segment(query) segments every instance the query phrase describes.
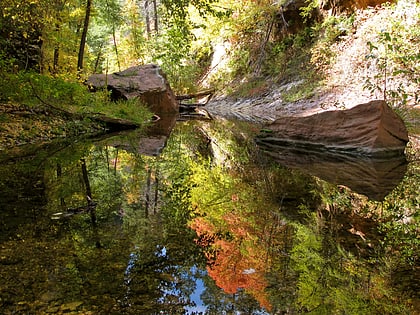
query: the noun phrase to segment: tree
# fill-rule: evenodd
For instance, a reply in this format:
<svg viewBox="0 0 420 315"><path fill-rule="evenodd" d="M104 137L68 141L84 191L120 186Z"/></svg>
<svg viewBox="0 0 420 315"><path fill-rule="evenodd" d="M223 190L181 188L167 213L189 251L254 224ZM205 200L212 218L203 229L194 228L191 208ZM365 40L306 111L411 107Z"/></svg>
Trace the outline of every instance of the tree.
<svg viewBox="0 0 420 315"><path fill-rule="evenodd" d="M44 23L43 17L46 11L46 5L37 4L33 2L25 1L12 0L10 1L2 1L0 5L0 52L5 59L13 60L14 64L21 70L26 70L31 69L39 71L41 62L42 34Z"/></svg>
<svg viewBox="0 0 420 315"><path fill-rule="evenodd" d="M79 48L78 59L77 67L78 71L79 71L83 69L83 64L84 52L86 44L86 40L88 31L90 17L92 4L92 0L86 0L85 15L81 37Z"/></svg>

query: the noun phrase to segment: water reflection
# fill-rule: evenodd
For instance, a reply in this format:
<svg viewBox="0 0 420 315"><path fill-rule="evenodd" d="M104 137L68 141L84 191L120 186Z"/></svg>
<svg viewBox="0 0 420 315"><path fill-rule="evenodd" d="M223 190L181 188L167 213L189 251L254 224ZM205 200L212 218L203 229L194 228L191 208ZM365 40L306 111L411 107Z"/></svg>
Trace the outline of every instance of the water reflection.
<svg viewBox="0 0 420 315"><path fill-rule="evenodd" d="M365 195L371 199L381 201L401 182L407 170L407 162L404 156L386 159L376 159L367 157L324 152L325 153L302 151L288 148L278 149L275 151L268 148L265 152L279 163L287 167L299 169L333 184L346 186L358 193Z"/></svg>
<svg viewBox="0 0 420 315"><path fill-rule="evenodd" d="M112 134L108 134L95 141L96 145L101 146L110 146L122 149L129 152L149 156L157 156L162 153L162 151L165 147L169 137L174 127L177 120L177 115L162 115L150 126L145 130L125 131Z"/></svg>
<svg viewBox="0 0 420 315"><path fill-rule="evenodd" d="M252 141L257 130L253 125L223 121L190 121L177 124L172 130L173 122L163 124L162 141L151 151L141 144L152 134L134 132L119 134L105 139L56 144L32 150L15 157L2 156L0 166L0 305L4 314L53 313L108 314L288 314L302 313L399 314L413 314L417 296L411 281L400 288L392 266L405 266L404 256L413 258L411 279L418 277L418 253L405 254L404 249L418 250L418 246L404 238L416 234L416 228L399 233L398 226L383 225L372 217L381 215L387 220L389 212L396 216L410 204L412 213L418 213L417 192L419 171L416 165L410 165L402 182L390 192L383 203L372 201L349 190L333 185L295 169L288 168L262 154ZM398 244L391 243L385 235L391 235ZM397 249L400 254L398 263L394 259Z"/></svg>

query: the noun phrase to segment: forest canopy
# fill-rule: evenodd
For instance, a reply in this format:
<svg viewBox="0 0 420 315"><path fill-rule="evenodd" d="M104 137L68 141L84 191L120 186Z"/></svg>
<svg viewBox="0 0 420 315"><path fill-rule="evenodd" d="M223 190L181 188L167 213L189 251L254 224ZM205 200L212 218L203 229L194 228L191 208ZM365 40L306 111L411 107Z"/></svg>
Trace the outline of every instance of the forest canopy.
<svg viewBox="0 0 420 315"><path fill-rule="evenodd" d="M167 75L172 87L176 92L185 93L203 86L208 87L223 88L229 95L230 89L237 90L239 85L245 85L246 93L250 94L269 78L276 82L285 82L292 77L305 80L305 88L290 97L284 96L286 101L293 101L297 98L308 97L322 81L340 51L339 44L343 39L351 37L363 19L369 19L375 5L392 6L381 0L374 0L369 2L358 0L351 1L313 0L306 1L238 0L77 0L11 0L0 3L0 68L7 73L30 70L46 75L84 78L93 73L110 73L123 70L131 66L151 63L158 64ZM413 84L419 84L418 72L419 56L416 52L418 45L418 17L411 23L403 23L405 11L418 12L418 3L413 0L401 0L394 3L403 11L390 16L385 34L374 34L379 40L375 42L367 38L371 53L366 60L366 64L376 62L378 74L366 84L368 89L378 91L383 88L375 83L385 70L395 77L406 76ZM397 95L403 102L407 96L404 87L387 92ZM364 10L368 12L364 18L356 18Z"/></svg>
<svg viewBox="0 0 420 315"><path fill-rule="evenodd" d="M169 0L160 1L154 0L84 0L55 0L51 1L39 0L27 1L11 0L0 4L0 39L2 66L13 65L16 70L34 70L43 74L72 73L82 70L87 73L96 73L117 71L134 64L155 63L171 65L182 64L189 55L194 29L203 27L192 21L190 15L193 10L201 17L208 15L222 17L230 10L214 6L216 0L195 0L191 1Z"/></svg>

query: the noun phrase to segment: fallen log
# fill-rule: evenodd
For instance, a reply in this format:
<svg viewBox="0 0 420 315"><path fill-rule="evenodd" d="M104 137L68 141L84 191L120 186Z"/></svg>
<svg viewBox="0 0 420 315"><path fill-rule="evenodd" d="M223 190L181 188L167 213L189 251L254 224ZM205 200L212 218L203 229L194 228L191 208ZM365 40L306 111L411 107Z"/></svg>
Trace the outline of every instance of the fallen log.
<svg viewBox="0 0 420 315"><path fill-rule="evenodd" d="M198 92L187 94L182 95L178 95L176 96L176 100L180 101L189 99L198 98L205 96L210 96L210 97L215 93L215 89L209 89Z"/></svg>

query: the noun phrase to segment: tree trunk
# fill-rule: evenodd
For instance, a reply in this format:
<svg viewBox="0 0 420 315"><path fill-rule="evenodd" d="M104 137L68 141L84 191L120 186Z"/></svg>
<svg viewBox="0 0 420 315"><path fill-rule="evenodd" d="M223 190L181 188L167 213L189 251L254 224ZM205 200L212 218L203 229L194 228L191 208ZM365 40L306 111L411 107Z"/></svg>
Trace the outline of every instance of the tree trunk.
<svg viewBox="0 0 420 315"><path fill-rule="evenodd" d="M155 28L154 30L157 35L158 33L158 22L157 5L157 1L155 0L153 0L154 17L154 28Z"/></svg>
<svg viewBox="0 0 420 315"><path fill-rule="evenodd" d="M53 61L53 72L55 75L58 71L59 54L59 45L57 44L58 45L54 48Z"/></svg>
<svg viewBox="0 0 420 315"><path fill-rule="evenodd" d="M79 161L81 161L82 173L83 179L85 186L86 192L87 208L89 212L91 220L95 242L96 249L97 248L102 248L102 247L99 236L97 226L96 207L96 203L94 202L93 201L91 188L86 164L86 160L83 158Z"/></svg>
<svg viewBox="0 0 420 315"><path fill-rule="evenodd" d="M94 73L97 73L97 68L98 70L100 60L102 55L102 51L103 43L101 43L99 49L95 63L94 69Z"/></svg>
<svg viewBox="0 0 420 315"><path fill-rule="evenodd" d="M84 22L79 49L78 58L78 62L77 67L78 71L82 70L83 68L84 49L85 49L87 35L89 23L91 8L92 4L92 0L87 0L86 5L86 9Z"/></svg>
<svg viewBox="0 0 420 315"><path fill-rule="evenodd" d="M114 47L116 55L117 63L119 71L121 71L121 67L120 66L118 50L116 40L115 30L115 26L113 24L113 33L112 31Z"/></svg>
<svg viewBox="0 0 420 315"><path fill-rule="evenodd" d="M145 0L144 3L144 12L145 16L146 28L147 37L149 38L151 34L150 22L149 9L149 0Z"/></svg>
<svg viewBox="0 0 420 315"><path fill-rule="evenodd" d="M96 226L96 216L95 203L93 202L91 188L85 159L83 158L82 157L81 162L82 174L85 186L86 193L87 207L89 210L90 215L93 226Z"/></svg>
<svg viewBox="0 0 420 315"><path fill-rule="evenodd" d="M145 195L145 216L148 217L149 215L150 198L151 190L151 181L152 171L150 167L150 165L147 170L146 190Z"/></svg>
<svg viewBox="0 0 420 315"><path fill-rule="evenodd" d="M53 73L56 74L58 73L59 57L60 48L60 44L58 43L57 42L54 48L53 57ZM57 23L56 28L57 35L60 30L60 27Z"/></svg>

